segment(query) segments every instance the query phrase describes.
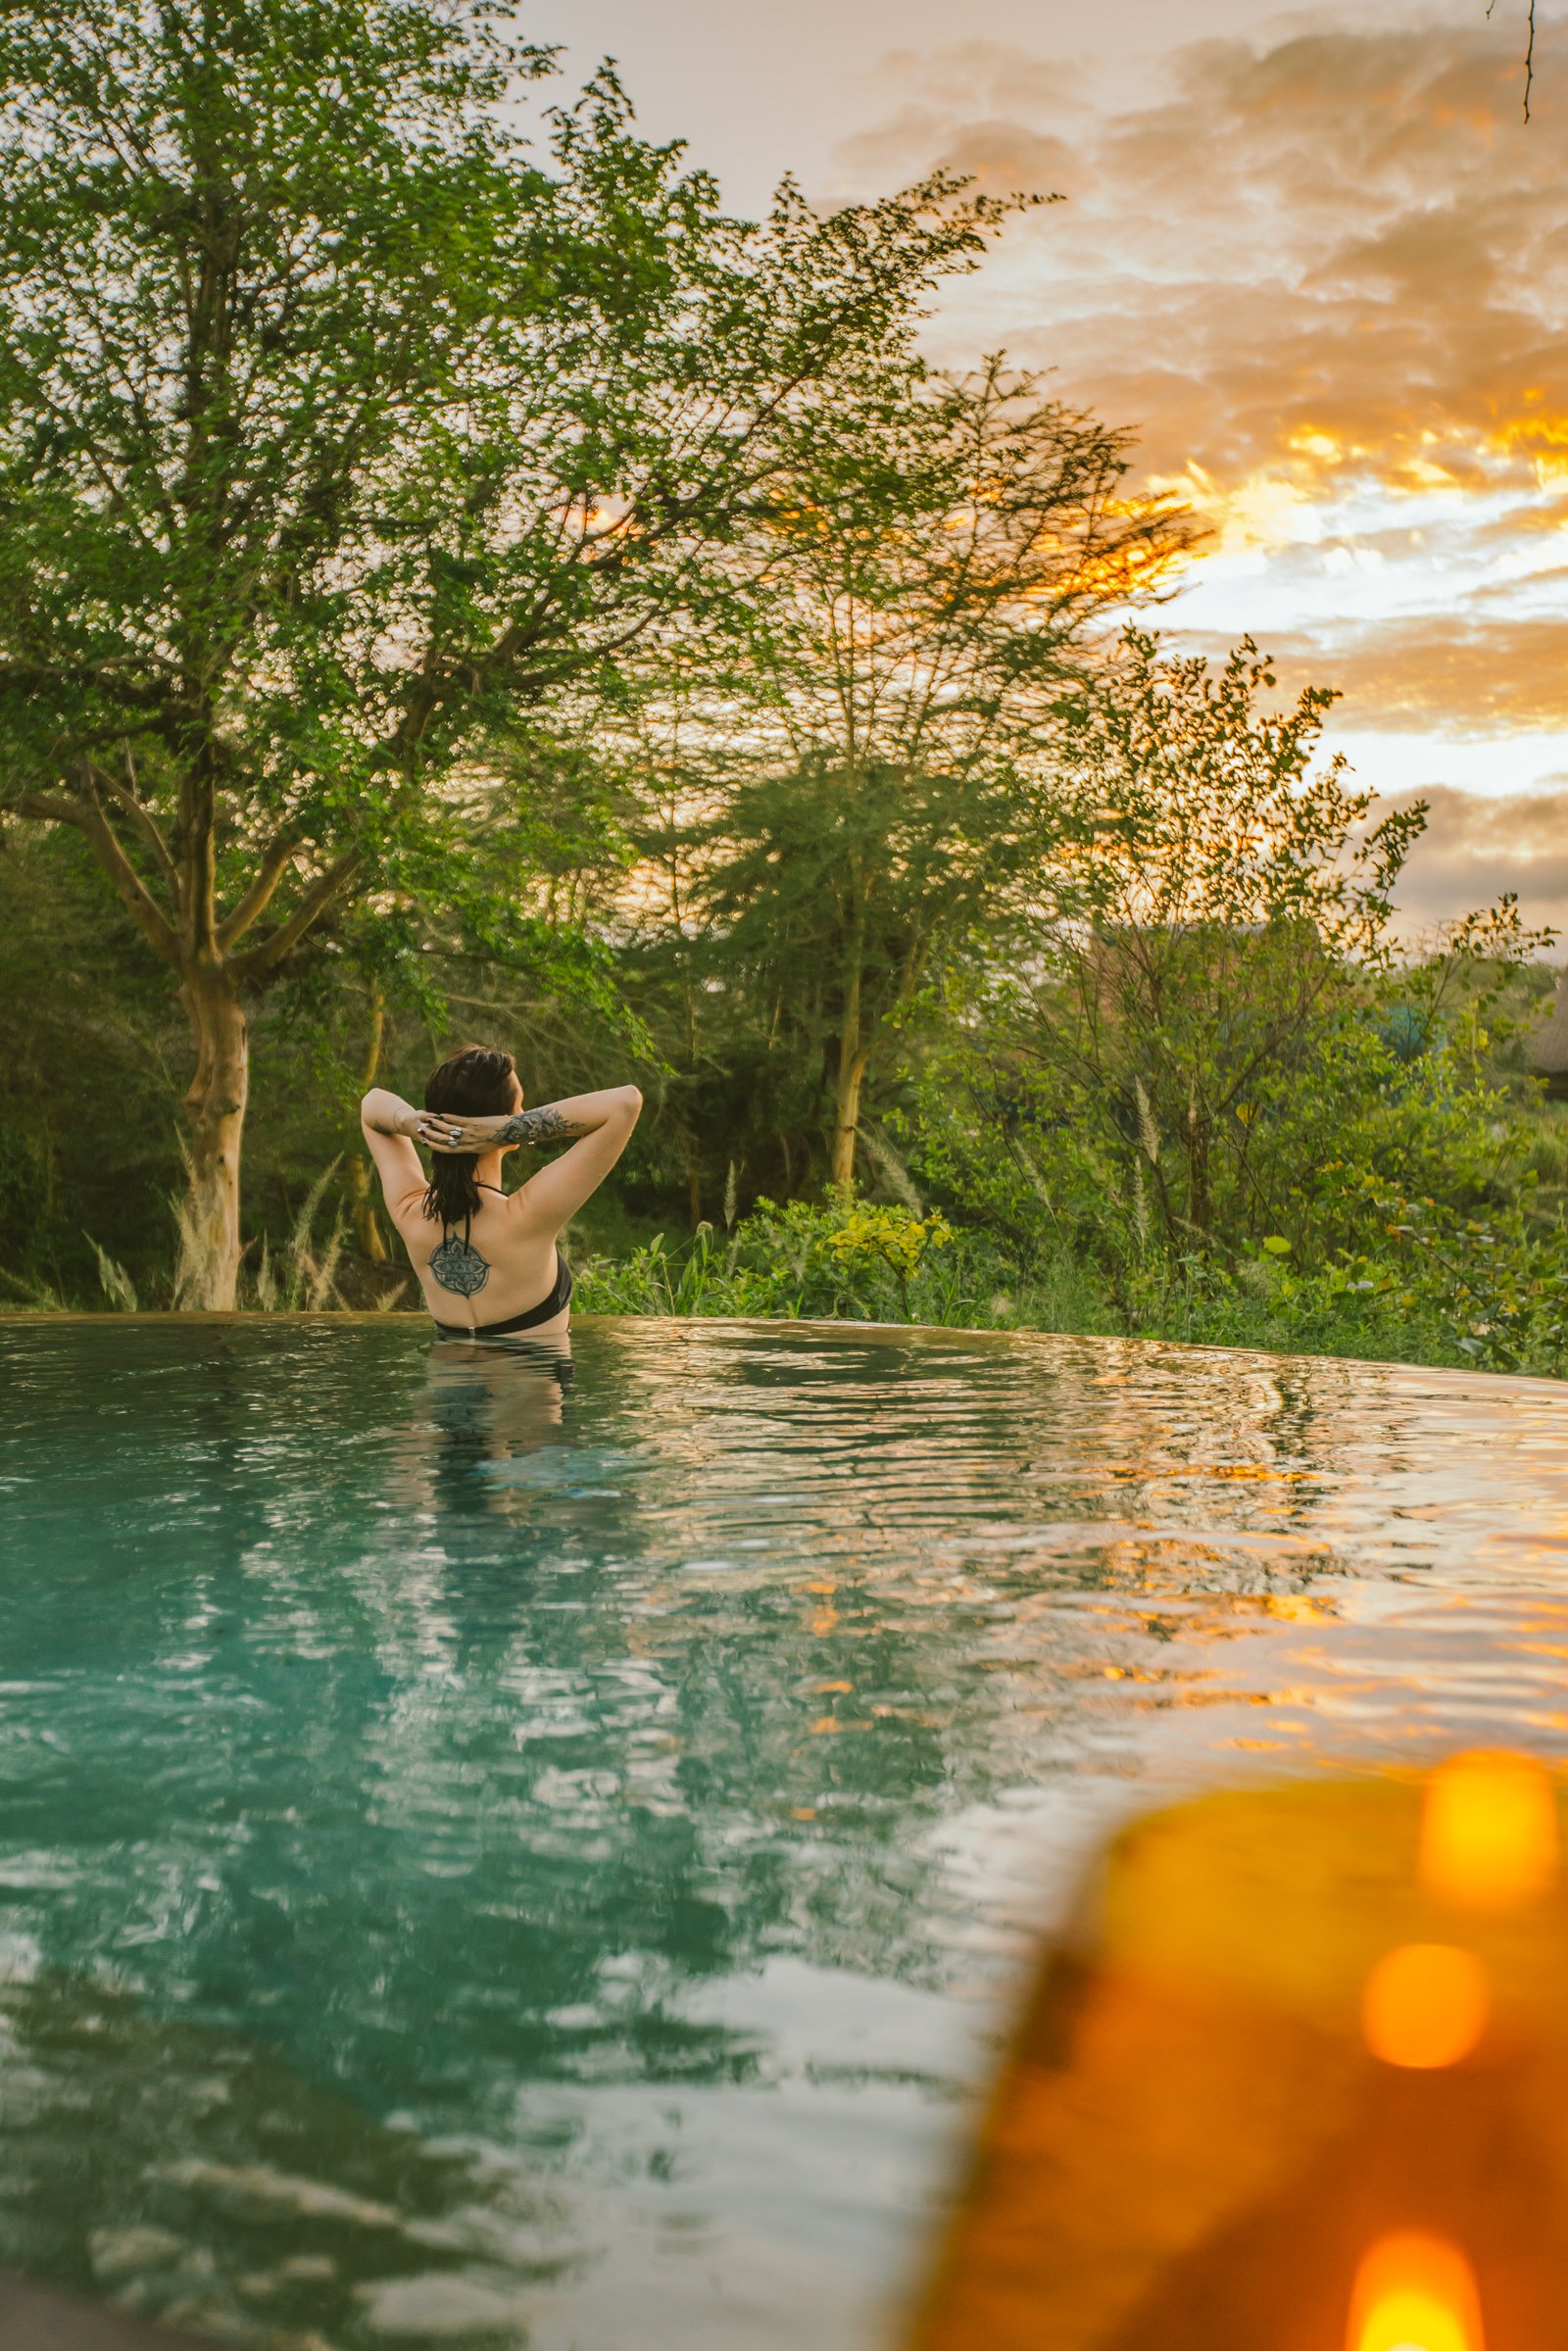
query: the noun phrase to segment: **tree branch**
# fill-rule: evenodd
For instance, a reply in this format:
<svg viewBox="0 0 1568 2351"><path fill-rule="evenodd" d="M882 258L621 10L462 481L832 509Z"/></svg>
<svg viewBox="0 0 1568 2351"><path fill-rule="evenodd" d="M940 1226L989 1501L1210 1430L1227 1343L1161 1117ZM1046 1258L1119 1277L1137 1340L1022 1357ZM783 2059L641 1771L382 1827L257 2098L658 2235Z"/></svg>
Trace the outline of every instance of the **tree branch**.
<svg viewBox="0 0 1568 2351"><path fill-rule="evenodd" d="M211 740L203 746L201 774L190 782L183 832L183 863L187 886L184 909L191 943L198 956L216 955L217 828L217 788L213 774Z"/></svg>
<svg viewBox="0 0 1568 2351"><path fill-rule="evenodd" d="M83 833L120 898L156 953L175 971L182 969L179 936L131 864L96 797L26 793L12 804L18 812L40 820L70 823Z"/></svg>
<svg viewBox="0 0 1568 2351"><path fill-rule="evenodd" d="M232 960L232 967L239 980L253 983L273 971L354 878L363 862L359 851L351 850L335 860L304 894L289 916L270 936Z"/></svg>
<svg viewBox="0 0 1568 2351"><path fill-rule="evenodd" d="M1525 80L1523 98L1523 115L1527 124L1531 120L1531 101L1534 79L1537 27L1537 0L1529 0L1527 45L1525 64ZM1490 0L1486 12L1489 22L1494 13L1495 0Z"/></svg>
<svg viewBox="0 0 1568 2351"><path fill-rule="evenodd" d="M84 831L83 812L80 804L68 798L33 792L23 794L10 805L13 812L41 821L53 821L71 824Z"/></svg>
<svg viewBox="0 0 1568 2351"><path fill-rule="evenodd" d="M234 907L218 923L215 936L218 946L226 951L248 931L266 910L303 842L299 834L279 832L263 849L257 875Z"/></svg>
<svg viewBox="0 0 1568 2351"><path fill-rule="evenodd" d="M101 807L95 801L87 806L82 829L121 899L156 952L174 970L182 969L181 944L177 930L163 912L128 859L124 850Z"/></svg>
<svg viewBox="0 0 1568 2351"><path fill-rule="evenodd" d="M90 773L95 788L106 793L126 812L151 849L160 870L177 900L178 884L177 871L161 829L151 812L125 784L95 762L90 762Z"/></svg>
<svg viewBox="0 0 1568 2351"><path fill-rule="evenodd" d="M160 685L132 680L112 663L13 659L0 662L0 687L21 686L24 691L36 685L55 685L81 690L102 689L120 697L131 707L156 716L162 713L167 698Z"/></svg>

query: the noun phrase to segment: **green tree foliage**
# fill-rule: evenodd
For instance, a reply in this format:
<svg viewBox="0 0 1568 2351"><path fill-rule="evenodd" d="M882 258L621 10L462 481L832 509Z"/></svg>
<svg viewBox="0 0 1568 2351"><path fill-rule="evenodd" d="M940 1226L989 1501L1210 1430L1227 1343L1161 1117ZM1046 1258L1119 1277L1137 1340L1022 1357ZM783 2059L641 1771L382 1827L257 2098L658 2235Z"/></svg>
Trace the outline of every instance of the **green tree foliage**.
<svg viewBox="0 0 1568 2351"><path fill-rule="evenodd" d="M717 628L735 599L728 570L697 560L778 469L780 427L823 372L879 350L943 272L970 262L1001 208L939 181L906 199L818 219L788 188L760 231L725 218L710 180L638 136L610 75L553 118L544 162L522 146L503 102L548 61L504 41L486 0L84 0L6 9L0 31L0 777L14 812L80 834L180 995L195 1046L179 1298L189 1304L231 1304L240 1257L239 1162L248 1079L248 1004L283 974L312 928L352 900L408 899L411 873L442 842L451 779L515 710L607 668L675 617Z"/></svg>
<svg viewBox="0 0 1568 2351"><path fill-rule="evenodd" d="M1347 788L1341 761L1311 768L1328 694L1311 689L1283 716L1265 704L1274 677L1247 644L1216 674L1200 660L1170 662L1152 637L1129 633L1121 667L1065 707L1060 773L1084 813L1083 918L1041 938L1025 971L999 981L994 1003L1017 1051L1037 1120L1059 1121L1085 1154L1085 1173L1097 1196L1106 1189L1139 1236L1174 1249L1204 1248L1239 1224L1280 1225L1279 1170L1299 1164L1296 1120L1322 1112L1303 1083L1339 1046L1348 994L1388 961L1389 895L1420 814L1389 818L1356 845L1351 838L1371 800Z"/></svg>
<svg viewBox="0 0 1568 2351"><path fill-rule="evenodd" d="M351 1132L354 1096L382 1076L410 1092L459 1034L513 1044L535 1101L601 1081L607 1046L651 1097L633 1151L572 1237L586 1306L1134 1330L1559 1370L1568 1359L1568 1131L1520 1065L1542 973L1510 901L1414 955L1396 946L1395 893L1423 811L1384 818L1318 747L1330 692L1286 707L1250 642L1215 670L1103 622L1156 593L1188 536L1181 513L1128 489L1129 441L1004 365L939 378L916 348L929 289L973 261L1005 210L945 181L822 219L788 186L760 228L731 220L677 150L642 141L609 73L523 144L512 106L548 68L479 0L88 0L69 14L28 1L0 24L0 986L25 1012L0 1064L0 1266L19 1303L394 1303L405 1278ZM239 1161L252 1052L268 1113L247 1150L250 1252L240 1293Z"/></svg>
<svg viewBox="0 0 1568 2351"><path fill-rule="evenodd" d="M1440 952L1409 963L1396 954L1393 890L1425 814L1418 806L1372 823L1372 795L1349 789L1341 759L1313 765L1329 693L1312 689L1283 712L1273 706L1274 676L1249 641L1216 672L1200 660L1173 661L1151 636L1129 632L1119 666L1064 706L1059 774L1081 814L1077 917L1043 928L1018 967L992 970L925 1082L921 1159L927 1178L1020 1240L1044 1234L1100 1268L1132 1322L1163 1287L1233 1278L1274 1298L1312 1273L1413 1299L1433 1287L1366 1273L1367 1249L1385 1258L1404 1202L1419 1198L1452 1236L1481 1203L1501 1201L1519 1175L1524 1135L1488 1069L1499 1033L1494 1006L1509 970L1546 942L1522 928L1511 901L1456 927Z"/></svg>
<svg viewBox="0 0 1568 2351"><path fill-rule="evenodd" d="M172 1128L170 1056L181 1049L181 1021L126 912L105 897L100 873L74 832L13 833L0 844L0 999L8 1008L0 1063L0 1306L58 1305L68 1298L104 1305L92 1244L124 1268L137 1295L152 1303L167 1268L170 1229L166 1197L180 1175ZM101 1132L108 1102L116 1106L114 1147L105 1147Z"/></svg>
<svg viewBox="0 0 1568 2351"><path fill-rule="evenodd" d="M785 466L753 523L760 540L747 670L680 711L667 828L655 845L677 956L688 1066L696 1067L707 1032L745 997L750 1016L723 1046L741 1053L777 1121L825 1134L828 1180L843 1191L853 1184L866 1080L897 1054L899 1035L922 996L979 954L995 957L1050 883L1066 806L1051 771L1061 695L1085 667L1085 632L1112 607L1151 591L1186 543L1185 516L1163 500L1128 494L1127 437L1052 399L995 359L970 377L927 377L908 354L835 379L829 398L793 417L784 436Z"/></svg>

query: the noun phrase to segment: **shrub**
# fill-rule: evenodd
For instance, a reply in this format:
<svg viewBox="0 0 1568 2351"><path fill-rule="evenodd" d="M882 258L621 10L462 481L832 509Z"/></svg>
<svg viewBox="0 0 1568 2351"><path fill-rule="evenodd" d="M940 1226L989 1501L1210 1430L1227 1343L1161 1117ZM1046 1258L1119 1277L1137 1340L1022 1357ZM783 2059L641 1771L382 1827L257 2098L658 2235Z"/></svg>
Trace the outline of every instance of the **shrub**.
<svg viewBox="0 0 1568 2351"><path fill-rule="evenodd" d="M1004 1324L1015 1318L1006 1265L993 1244L980 1234L957 1235L940 1210L922 1216L906 1207L836 1195L821 1202L797 1201L781 1206L765 1200L722 1241L707 1223L685 1249L671 1252L662 1235L621 1260L588 1259L577 1274L576 1300L583 1311L638 1314L752 1316L866 1321Z"/></svg>

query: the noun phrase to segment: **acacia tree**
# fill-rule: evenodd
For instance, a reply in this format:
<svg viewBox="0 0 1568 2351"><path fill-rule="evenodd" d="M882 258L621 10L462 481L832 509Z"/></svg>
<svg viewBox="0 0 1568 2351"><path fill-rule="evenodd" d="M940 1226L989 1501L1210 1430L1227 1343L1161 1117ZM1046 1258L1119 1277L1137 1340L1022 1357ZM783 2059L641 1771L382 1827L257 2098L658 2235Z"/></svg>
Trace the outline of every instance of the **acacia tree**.
<svg viewBox="0 0 1568 2351"><path fill-rule="evenodd" d="M1049 760L1055 708L1082 661L1084 633L1098 616L1152 588L1186 542L1184 515L1167 502L1127 492L1128 436L1041 394L1036 380L992 360L972 376L925 379L910 363L862 371L832 403L791 421L787 470L762 519L771 560L751 639L759 681L754 759L709 831L701 895L726 968L771 999L770 1020L813 1035L825 1061L830 1182L852 1184L867 1076L920 992L984 932L994 954L1008 908L1033 901L1063 818Z"/></svg>
<svg viewBox="0 0 1568 2351"><path fill-rule="evenodd" d="M1217 1219L1229 1225L1272 1195L1280 1121L1308 1097L1313 1049L1357 984L1391 963L1391 891L1424 817L1423 806L1389 815L1356 842L1374 796L1349 789L1343 757L1312 764L1332 691L1309 687L1282 713L1267 707L1275 676L1248 640L1214 672L1201 658L1171 660L1152 637L1129 631L1118 670L1065 710L1063 765L1090 815L1093 918L1046 944L1034 970L1047 984L1010 983L1021 1009L1025 1053L1079 1134L1124 1138L1134 1191L1152 1196L1154 1225L1168 1247L1208 1246Z"/></svg>
<svg viewBox="0 0 1568 2351"><path fill-rule="evenodd" d="M936 275L971 261L1004 209L944 182L819 221L788 187L760 231L723 217L711 181L637 136L612 77L554 117L542 164L509 127L502 101L548 61L501 41L489 0L24 0L0 20L0 803L17 816L77 828L175 984L195 1041L177 1302L231 1306L240 1257L239 1167L247 1090L247 1007L329 911L390 890L441 819L452 775L508 712L598 672L676 612L722 620L734 585L702 556L777 465L779 429L824 370L895 333Z"/></svg>
<svg viewBox="0 0 1568 2351"><path fill-rule="evenodd" d="M1022 1233L1041 1202L1118 1282L1128 1266L1232 1251L1264 1236L1309 1254L1342 1230L1344 1182L1326 1174L1354 1160L1423 1190L1456 1187L1472 1169L1460 1152L1494 1151L1476 1116L1427 1117L1442 1085L1416 1086L1386 1034L1393 1006L1400 1037L1425 1049L1441 1040L1441 968L1400 969L1392 892L1427 814L1421 802L1372 822L1374 794L1352 788L1342 756L1316 759L1332 691L1310 687L1281 710L1270 664L1247 639L1216 669L1129 630L1119 661L1063 705L1059 777L1082 810L1076 919L1042 927L1013 970L994 969L932 1090L930 1170L972 1204L986 1197ZM1512 964L1540 949L1547 935L1524 931L1508 899L1457 927L1450 953L1470 966Z"/></svg>

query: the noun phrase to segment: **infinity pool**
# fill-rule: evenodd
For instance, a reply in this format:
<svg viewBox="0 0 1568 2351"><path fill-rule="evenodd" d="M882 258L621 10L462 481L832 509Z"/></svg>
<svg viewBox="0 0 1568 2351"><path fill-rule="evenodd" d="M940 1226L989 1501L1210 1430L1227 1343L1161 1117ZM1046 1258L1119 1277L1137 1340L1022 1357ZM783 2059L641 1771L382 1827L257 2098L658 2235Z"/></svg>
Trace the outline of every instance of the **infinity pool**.
<svg viewBox="0 0 1568 2351"><path fill-rule="evenodd" d="M0 2263L226 2338L308 2351L527 2344L534 2351L872 2351L919 2262L1030 1932L1060 1901L1078 1856L1128 1809L1198 1782L1504 1740L1568 1749L1568 1387L1102 1342L753 1325L584 1324L568 1383L539 1356L433 1346L413 1317L189 1324L117 1320L1 1325L4 1645L0 1655Z"/></svg>

